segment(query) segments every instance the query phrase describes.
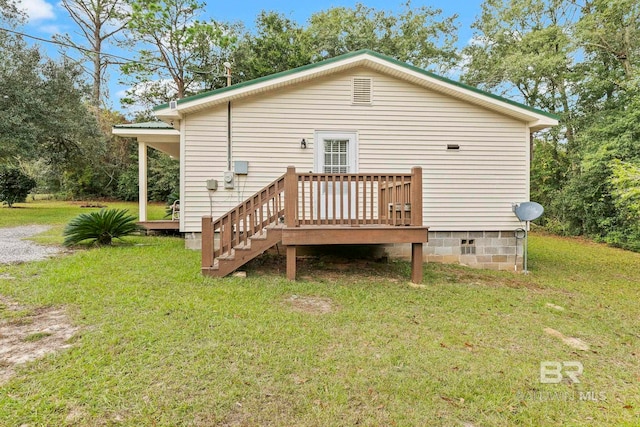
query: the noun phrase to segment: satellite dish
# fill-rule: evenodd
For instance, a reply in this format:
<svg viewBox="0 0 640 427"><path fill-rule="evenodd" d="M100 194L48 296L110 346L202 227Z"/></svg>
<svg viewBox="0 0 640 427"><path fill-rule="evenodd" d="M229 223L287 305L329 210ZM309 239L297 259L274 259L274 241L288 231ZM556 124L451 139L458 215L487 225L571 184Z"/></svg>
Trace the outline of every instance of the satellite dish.
<svg viewBox="0 0 640 427"><path fill-rule="evenodd" d="M532 221L538 218L543 214L544 210L543 206L538 203L532 201L520 203L514 207L514 212L520 221Z"/></svg>

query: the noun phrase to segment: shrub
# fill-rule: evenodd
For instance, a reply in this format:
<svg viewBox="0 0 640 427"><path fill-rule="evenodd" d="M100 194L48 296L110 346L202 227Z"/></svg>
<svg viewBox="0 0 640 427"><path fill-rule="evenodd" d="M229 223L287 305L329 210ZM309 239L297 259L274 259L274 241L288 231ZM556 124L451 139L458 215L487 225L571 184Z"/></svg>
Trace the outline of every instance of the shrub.
<svg viewBox="0 0 640 427"><path fill-rule="evenodd" d="M142 230L142 227L136 224L136 218L128 214L128 210L108 209L102 209L100 211L82 214L71 220L64 231L65 240L63 245L70 246L88 240L98 245L110 245L113 239L118 239Z"/></svg>
<svg viewBox="0 0 640 427"><path fill-rule="evenodd" d="M0 168L0 200L2 203L12 207L14 203L24 202L28 194L36 185L35 180L25 174L18 168L11 166L5 166Z"/></svg>

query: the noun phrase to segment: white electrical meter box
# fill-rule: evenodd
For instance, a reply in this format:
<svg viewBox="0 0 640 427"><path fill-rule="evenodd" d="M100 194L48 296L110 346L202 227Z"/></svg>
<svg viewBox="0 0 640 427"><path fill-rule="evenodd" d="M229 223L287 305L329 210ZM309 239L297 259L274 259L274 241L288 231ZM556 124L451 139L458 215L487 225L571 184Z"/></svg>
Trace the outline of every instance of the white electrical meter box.
<svg viewBox="0 0 640 427"><path fill-rule="evenodd" d="M215 179L210 179L206 181L206 186L207 190L213 191L217 190L218 186L218 181Z"/></svg>
<svg viewBox="0 0 640 427"><path fill-rule="evenodd" d="M225 171L224 174L224 188L227 189L233 189L234 187L234 173L231 171Z"/></svg>
<svg viewBox="0 0 640 427"><path fill-rule="evenodd" d="M234 171L236 175L247 175L248 173L248 161L234 161Z"/></svg>

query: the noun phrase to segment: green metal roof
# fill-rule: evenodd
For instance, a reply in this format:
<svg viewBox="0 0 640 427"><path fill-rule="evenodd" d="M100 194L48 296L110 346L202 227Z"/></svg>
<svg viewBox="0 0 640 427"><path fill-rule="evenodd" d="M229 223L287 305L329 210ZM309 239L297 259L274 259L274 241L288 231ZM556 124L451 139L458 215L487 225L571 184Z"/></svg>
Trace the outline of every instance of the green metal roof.
<svg viewBox="0 0 640 427"><path fill-rule="evenodd" d="M125 124L118 124L113 126L114 128L133 129L150 129L173 130L174 128L168 124L164 122L160 121L152 121L148 122Z"/></svg>
<svg viewBox="0 0 640 427"><path fill-rule="evenodd" d="M424 75L429 77L476 93L508 104L538 114L557 120L560 118L558 115L534 108L500 96L482 90L477 88L436 74L431 72L368 49L362 49L325 60L289 70L273 74L237 84L227 87L205 92L177 100L178 105L200 99L229 92L279 78L327 65L364 54L368 54L393 64ZM170 107L168 103L154 107L154 111Z"/></svg>

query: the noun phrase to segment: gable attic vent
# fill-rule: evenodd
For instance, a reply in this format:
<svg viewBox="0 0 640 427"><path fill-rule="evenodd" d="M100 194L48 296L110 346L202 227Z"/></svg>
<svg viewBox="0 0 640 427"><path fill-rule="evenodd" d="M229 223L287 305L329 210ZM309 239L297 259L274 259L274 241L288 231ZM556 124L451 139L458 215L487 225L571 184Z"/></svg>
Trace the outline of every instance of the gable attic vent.
<svg viewBox="0 0 640 427"><path fill-rule="evenodd" d="M353 104L359 104L359 105L372 103L372 78L368 77L354 77L352 84L352 100Z"/></svg>

